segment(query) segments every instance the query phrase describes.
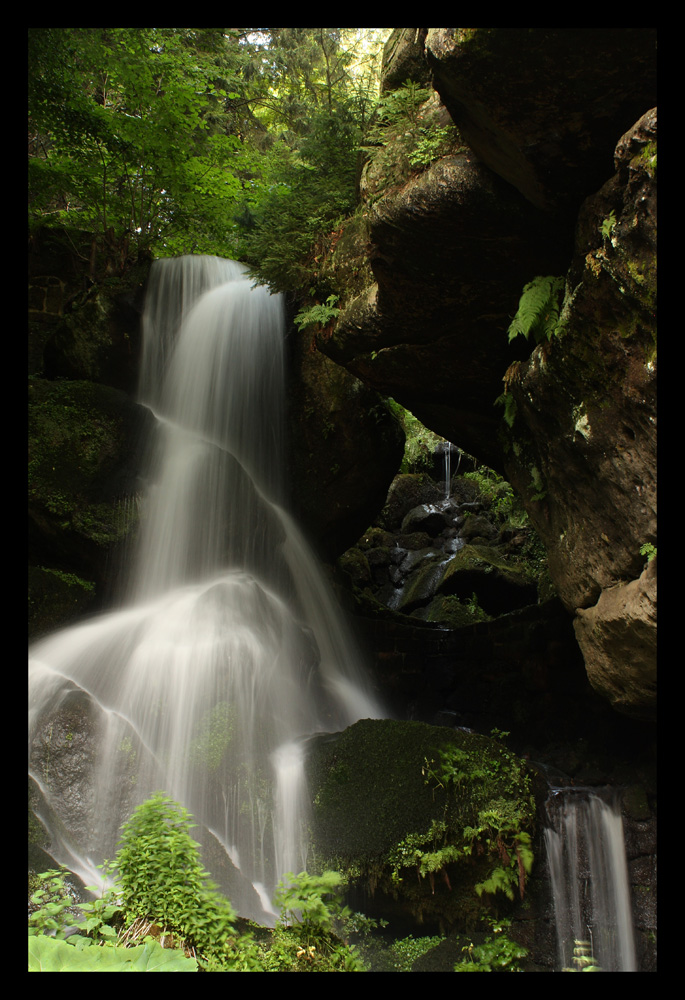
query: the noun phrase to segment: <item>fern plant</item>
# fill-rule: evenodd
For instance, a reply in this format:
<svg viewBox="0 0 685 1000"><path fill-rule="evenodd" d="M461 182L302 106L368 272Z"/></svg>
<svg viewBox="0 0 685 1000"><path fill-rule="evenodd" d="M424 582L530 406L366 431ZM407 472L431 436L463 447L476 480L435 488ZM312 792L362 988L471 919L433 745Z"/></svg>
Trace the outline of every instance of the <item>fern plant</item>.
<svg viewBox="0 0 685 1000"><path fill-rule="evenodd" d="M339 315L340 311L335 305L339 297L336 295L329 295L324 304L318 303L306 309L301 310L294 318L294 322L300 331L309 326L317 325L326 326L330 320L335 318Z"/></svg>
<svg viewBox="0 0 685 1000"><path fill-rule="evenodd" d="M561 299L564 291L565 281L564 277L538 276L524 287L519 303L517 312L508 329L509 342L521 335L527 339L532 336L536 344L549 339L558 331Z"/></svg>

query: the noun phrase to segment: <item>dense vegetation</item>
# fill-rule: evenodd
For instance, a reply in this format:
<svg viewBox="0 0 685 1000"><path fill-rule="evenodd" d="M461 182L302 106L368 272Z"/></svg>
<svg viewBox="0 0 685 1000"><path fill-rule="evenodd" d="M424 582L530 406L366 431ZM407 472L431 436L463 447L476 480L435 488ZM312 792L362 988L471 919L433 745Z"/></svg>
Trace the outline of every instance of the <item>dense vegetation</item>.
<svg viewBox="0 0 685 1000"><path fill-rule="evenodd" d="M442 938L401 938L389 944L373 943L369 934L379 925L361 914L353 914L342 902L343 877L337 872L286 874L274 898L280 914L275 929L264 928L237 917L229 901L215 889L202 865L197 844L190 835L192 816L181 806L160 792L138 807L123 828L115 861L104 865L108 881L104 887L89 887L96 896L91 902L81 902L66 870L52 870L35 877L29 910L29 971L58 972L94 971L185 972L367 972L363 954L386 971L410 971L411 965L422 953L440 944ZM502 966L495 971L518 971L518 960L526 953L503 936L488 952L488 961ZM488 971L471 946L466 968L454 971ZM365 942L361 951L349 942L352 935Z"/></svg>
<svg viewBox="0 0 685 1000"><path fill-rule="evenodd" d="M31 228L58 226L92 234L91 270L104 257L108 273L123 273L143 255L166 256L189 252L212 253L259 263L259 276L278 289L307 290L314 277L316 245L355 204L358 157L377 99L381 46L390 29L290 28L29 28L29 218Z"/></svg>

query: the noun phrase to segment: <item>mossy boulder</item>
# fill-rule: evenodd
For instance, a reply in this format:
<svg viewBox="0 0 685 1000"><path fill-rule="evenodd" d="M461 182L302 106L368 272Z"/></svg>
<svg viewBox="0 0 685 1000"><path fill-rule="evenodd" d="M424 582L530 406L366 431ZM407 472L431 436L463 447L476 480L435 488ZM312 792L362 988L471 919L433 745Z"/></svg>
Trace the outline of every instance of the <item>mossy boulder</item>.
<svg viewBox="0 0 685 1000"><path fill-rule="evenodd" d="M86 613L93 605L95 597L95 586L93 581L83 579L75 574L40 566L30 566L29 571L29 637L33 639L62 626Z"/></svg>
<svg viewBox="0 0 685 1000"><path fill-rule="evenodd" d="M31 379L29 383L29 500L30 558L34 565L55 566L99 584L103 582L114 547L128 536L137 523L135 496L138 490L139 446L143 427L153 419L146 408L134 404L122 391L84 381L72 382Z"/></svg>
<svg viewBox="0 0 685 1000"><path fill-rule="evenodd" d="M437 557L418 567L409 578L397 608L404 611L424 605L436 594L455 595L462 600L469 600L476 592L480 606L489 614L500 614L537 602L537 581L526 573L524 568L510 564L504 556L491 546L466 544L447 561L442 557Z"/></svg>
<svg viewBox="0 0 685 1000"><path fill-rule="evenodd" d="M490 903L508 905L525 891L525 879L532 862L529 842L535 827L536 808L531 778L523 762L497 741L474 733L394 720L363 720L339 734L313 738L307 767L313 803L312 832L317 863L343 871L356 884L375 894L381 907L384 899L418 921L435 921L446 927L472 927Z"/></svg>

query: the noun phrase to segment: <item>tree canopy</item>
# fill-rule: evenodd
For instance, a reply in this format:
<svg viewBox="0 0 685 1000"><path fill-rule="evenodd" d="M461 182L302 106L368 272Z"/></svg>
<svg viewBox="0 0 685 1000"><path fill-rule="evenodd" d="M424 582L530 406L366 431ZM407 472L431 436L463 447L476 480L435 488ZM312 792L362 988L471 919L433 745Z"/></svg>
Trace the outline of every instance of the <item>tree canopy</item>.
<svg viewBox="0 0 685 1000"><path fill-rule="evenodd" d="M358 152L377 98L381 47L389 29L294 28L30 28L29 33L29 215L31 227L60 226L88 232L109 248L111 266L120 273L143 253L164 257L193 251L235 257L259 264L264 279L280 290L298 285L299 267L318 234L354 208Z"/></svg>

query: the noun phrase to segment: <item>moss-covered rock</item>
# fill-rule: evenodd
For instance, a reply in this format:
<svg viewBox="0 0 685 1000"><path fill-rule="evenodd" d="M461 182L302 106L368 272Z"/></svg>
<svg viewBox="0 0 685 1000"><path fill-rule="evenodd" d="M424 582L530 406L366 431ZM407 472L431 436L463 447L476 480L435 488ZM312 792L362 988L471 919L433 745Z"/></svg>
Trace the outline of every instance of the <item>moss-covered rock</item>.
<svg viewBox="0 0 685 1000"><path fill-rule="evenodd" d="M95 597L95 585L92 581L83 579L75 574L56 569L31 566L29 570L29 638L34 639L45 633L53 630L86 613L93 605Z"/></svg>
<svg viewBox="0 0 685 1000"><path fill-rule="evenodd" d="M395 898L398 906L417 919L436 920L447 926L468 927L474 925L488 900L498 905L524 893L526 875L531 866L530 837L534 831L536 810L531 779L523 763L498 742L475 734L416 723L387 720L362 720L339 735L314 738L309 758L309 780L313 801L313 839L317 864L342 870L355 882L378 894Z"/></svg>
<svg viewBox="0 0 685 1000"><path fill-rule="evenodd" d="M105 578L107 562L115 546L126 538L137 522L135 502L141 430L152 417L146 409L131 402L126 395L118 390L88 382L53 382L33 378L29 384L29 514L31 557L34 564L57 567L99 584Z"/></svg>

